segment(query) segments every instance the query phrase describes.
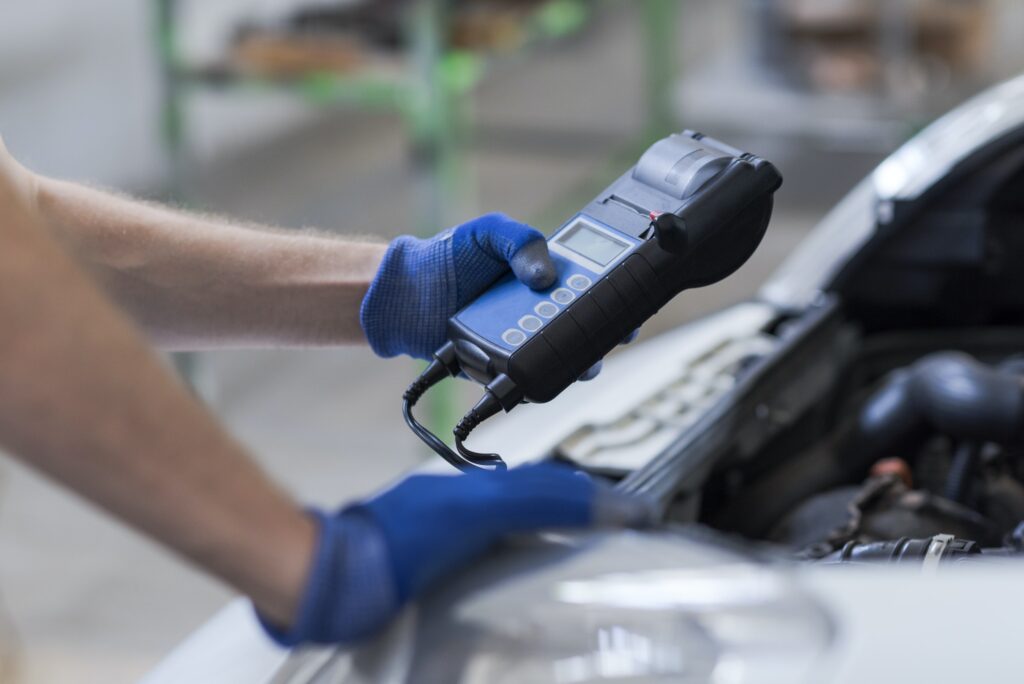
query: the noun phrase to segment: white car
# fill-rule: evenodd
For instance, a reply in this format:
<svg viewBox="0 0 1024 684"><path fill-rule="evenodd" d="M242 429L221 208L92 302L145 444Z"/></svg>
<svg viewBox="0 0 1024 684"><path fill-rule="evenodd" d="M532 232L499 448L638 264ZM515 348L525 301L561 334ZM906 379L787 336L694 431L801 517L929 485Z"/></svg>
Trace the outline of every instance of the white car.
<svg viewBox="0 0 1024 684"><path fill-rule="evenodd" d="M660 504L663 522L654 529L517 538L408 608L385 635L355 649L279 650L262 635L245 601L233 603L168 656L145 682L450 683L703 682L729 684L760 682L1019 682L1024 674L1013 658L1024 623L1024 568L1014 557L1024 546L1024 419L1024 313L1024 76L992 88L937 121L887 159L828 215L756 297L614 356L596 382L570 388L549 405L524 406L473 437L478 443L505 445L512 462L558 457L619 480L621 489L648 494Z"/></svg>

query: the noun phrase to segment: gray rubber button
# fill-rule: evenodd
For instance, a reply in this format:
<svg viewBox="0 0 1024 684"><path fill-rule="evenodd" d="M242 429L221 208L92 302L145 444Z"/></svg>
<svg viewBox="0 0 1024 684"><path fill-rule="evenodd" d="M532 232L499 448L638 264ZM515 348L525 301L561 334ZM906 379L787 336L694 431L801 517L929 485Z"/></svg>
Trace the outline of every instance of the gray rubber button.
<svg viewBox="0 0 1024 684"><path fill-rule="evenodd" d="M516 329L507 329L502 335L502 340L511 346L518 346L524 342L527 336L523 331Z"/></svg>
<svg viewBox="0 0 1024 684"><path fill-rule="evenodd" d="M534 310L540 317L549 319L555 316L560 310L558 306L551 302L547 301L543 301L536 305Z"/></svg>
<svg viewBox="0 0 1024 684"><path fill-rule="evenodd" d="M523 317L518 321L518 325L524 330L528 332L534 332L542 327L543 323L538 317L532 315L528 315Z"/></svg>
<svg viewBox="0 0 1024 684"><path fill-rule="evenodd" d="M560 304L567 304L577 297L571 290L564 288L560 288L553 291L551 295L551 299Z"/></svg>
<svg viewBox="0 0 1024 684"><path fill-rule="evenodd" d="M591 279L584 275L580 274L577 274L570 277L567 282L568 286L574 290L581 291L589 287L592 283Z"/></svg>

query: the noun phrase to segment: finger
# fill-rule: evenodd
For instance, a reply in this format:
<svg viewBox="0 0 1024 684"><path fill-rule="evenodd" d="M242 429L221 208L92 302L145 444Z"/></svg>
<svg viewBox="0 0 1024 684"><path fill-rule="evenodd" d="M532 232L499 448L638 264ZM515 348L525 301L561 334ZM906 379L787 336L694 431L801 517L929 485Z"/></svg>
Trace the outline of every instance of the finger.
<svg viewBox="0 0 1024 684"><path fill-rule="evenodd" d="M602 482L597 482L595 489L593 501L593 521L596 526L617 527L649 527L657 521L657 508L653 501L647 498L621 492Z"/></svg>
<svg viewBox="0 0 1024 684"><path fill-rule="evenodd" d="M597 377L601 371L603 366L603 361L598 361L586 371L577 379L580 381L589 381ZM619 344L623 345L631 343L639 336L639 328L636 328L619 343Z"/></svg>
<svg viewBox="0 0 1024 684"><path fill-rule="evenodd" d="M506 472L507 479L535 498L534 504L551 499L565 504L571 502L576 505L585 504L590 508L590 526L612 526L645 527L653 525L658 520L658 508L655 502L648 497L623 492L613 487L610 482L602 478L589 475L567 464L547 462L522 466ZM505 484L504 490L510 488Z"/></svg>
<svg viewBox="0 0 1024 684"><path fill-rule="evenodd" d="M542 237L525 244L515 253L510 262L512 270L518 280L535 290L542 290L552 285L557 278L557 271L554 263L550 256L546 240Z"/></svg>
<svg viewBox="0 0 1024 684"><path fill-rule="evenodd" d="M579 381L589 381L597 377L601 371L603 365L603 361L598 361L579 377Z"/></svg>
<svg viewBox="0 0 1024 684"><path fill-rule="evenodd" d="M474 220L468 224L476 246L484 253L497 261L509 264L518 279L533 289L543 289L550 286L557 276L557 271L548 251L544 236L534 228L499 213L491 213Z"/></svg>
<svg viewBox="0 0 1024 684"><path fill-rule="evenodd" d="M511 469L497 478L490 478L491 482L497 484L492 497L487 503L487 511L480 514L500 518L499 525L506 533L549 528L589 527L593 522L595 482L590 478L579 476L576 470L568 465L552 463L540 463Z"/></svg>

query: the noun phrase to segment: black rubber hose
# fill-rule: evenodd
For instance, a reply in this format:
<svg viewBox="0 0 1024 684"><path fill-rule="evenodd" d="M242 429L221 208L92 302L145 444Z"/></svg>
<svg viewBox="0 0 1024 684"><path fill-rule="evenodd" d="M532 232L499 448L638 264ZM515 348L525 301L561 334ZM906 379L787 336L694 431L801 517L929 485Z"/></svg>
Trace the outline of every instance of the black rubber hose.
<svg viewBox="0 0 1024 684"><path fill-rule="evenodd" d="M947 478L945 493L946 498L959 503L968 503L966 500L970 491L970 487L977 469L980 447L977 442L963 442L956 447Z"/></svg>
<svg viewBox="0 0 1024 684"><path fill-rule="evenodd" d="M966 354L949 352L926 357L916 365L911 387L911 399L924 409L924 415L933 428L958 439L978 441L988 441L1004 444L1019 441L1024 423L1024 386L1020 377L1010 373L1001 373L993 367L983 364Z"/></svg>
<svg viewBox="0 0 1024 684"><path fill-rule="evenodd" d="M1020 442L1024 432L1024 380L1014 372L1003 372L979 362L969 355L956 352L943 352L925 357L908 368L894 373L886 384L868 400L860 415L857 444L858 458L870 462L889 455L900 455L930 432L936 432L960 441L1012 444Z"/></svg>

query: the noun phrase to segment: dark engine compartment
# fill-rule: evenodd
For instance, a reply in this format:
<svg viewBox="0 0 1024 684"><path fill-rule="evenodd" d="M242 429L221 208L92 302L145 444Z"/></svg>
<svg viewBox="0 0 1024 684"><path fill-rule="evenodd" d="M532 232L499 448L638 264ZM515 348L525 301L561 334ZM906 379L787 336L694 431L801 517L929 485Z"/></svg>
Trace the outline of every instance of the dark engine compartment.
<svg viewBox="0 0 1024 684"><path fill-rule="evenodd" d="M826 561L924 559L931 539L937 535L952 535L944 553L949 557L1018 553L1024 538L1024 404L1024 330L972 329L941 334L923 331L871 336L858 343L830 393L788 430L776 436L755 458L715 470L704 487L699 520L714 528L781 545L801 559Z"/></svg>
<svg viewBox="0 0 1024 684"><path fill-rule="evenodd" d="M773 334L805 338L802 348L782 352L773 386L760 400L766 416L779 412L767 395L784 393L788 383L800 385L800 412L780 417L777 428L746 455L736 450L717 460L700 486L695 519L713 528L785 547L796 558L824 562L963 560L1024 553L1024 267L1024 153L1024 135L1018 130L975 152L919 199L890 201L871 241L838 273L819 310L782 320Z"/></svg>

